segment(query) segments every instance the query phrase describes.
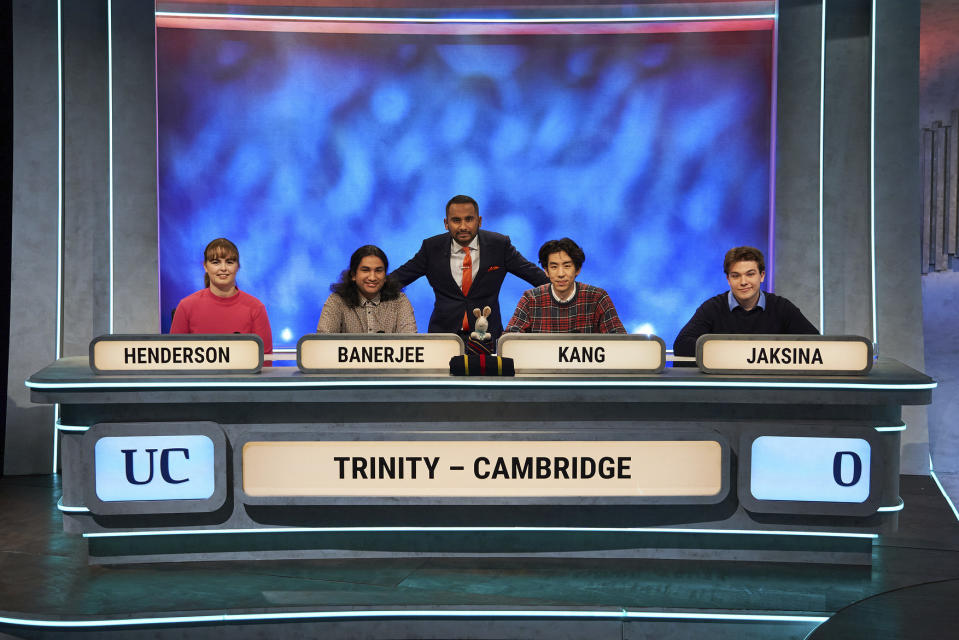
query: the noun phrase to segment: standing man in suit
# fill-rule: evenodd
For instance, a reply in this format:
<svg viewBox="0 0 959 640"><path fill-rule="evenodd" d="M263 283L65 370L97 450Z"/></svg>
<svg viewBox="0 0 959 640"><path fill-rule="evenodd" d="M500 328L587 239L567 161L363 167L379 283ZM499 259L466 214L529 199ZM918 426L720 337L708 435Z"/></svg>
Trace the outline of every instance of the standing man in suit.
<svg viewBox="0 0 959 640"><path fill-rule="evenodd" d="M414 257L391 274L403 288L425 274L434 291L435 303L428 327L429 333L456 333L467 339L473 328L473 309L488 306L493 310L488 319L494 345L503 330L499 305L499 293L506 274L511 273L536 286L548 283L548 278L544 272L521 255L513 246L508 236L480 229L482 220L475 199L465 195L456 195L447 203L444 224L448 232L425 239Z"/></svg>

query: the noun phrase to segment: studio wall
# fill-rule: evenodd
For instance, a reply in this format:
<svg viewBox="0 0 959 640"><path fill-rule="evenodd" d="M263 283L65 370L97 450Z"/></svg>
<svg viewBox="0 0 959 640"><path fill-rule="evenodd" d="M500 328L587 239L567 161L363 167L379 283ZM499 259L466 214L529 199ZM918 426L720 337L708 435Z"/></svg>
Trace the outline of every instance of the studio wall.
<svg viewBox="0 0 959 640"><path fill-rule="evenodd" d="M55 1L16 0L13 4L14 43L14 188L11 285L10 354L8 365L6 447L3 465L5 474L49 473L53 468L54 409L31 404L24 379L59 356L86 355L91 337L108 333L156 332L157 275L153 2L141 0L112 3L113 16L107 16L107 1L83 0L59 4Z"/></svg>
<svg viewBox="0 0 959 640"><path fill-rule="evenodd" d="M18 0L14 1L15 49L14 249L5 474L48 473L52 464L53 414L47 407L33 407L22 381L58 355L85 355L89 338L109 332L156 332L158 306L153 3L145 0L114 2L108 17L106 0L63 3L62 49L58 51L56 0ZM893 251L890 245L918 248L918 227L911 211L918 199L918 178L910 171L919 155L913 129L918 107L915 89L919 13L912 3L880 3L875 23L881 46L875 88L877 148L897 150L879 157L871 180L871 57L873 48L871 2L827 3L824 56L821 3L811 0L784 0L779 4L775 205L775 243L776 291L792 299L826 333L878 336L880 353L923 369L919 270L910 270L911 250ZM908 416L903 449L903 472L925 473L928 439L923 411ZM63 56L63 172L58 171L58 56ZM58 263L58 210L62 195L63 263ZM820 62L825 62L824 111L820 111ZM820 170L820 112L824 115L824 164ZM62 292L62 332L58 335L58 290ZM820 235L820 185L824 234Z"/></svg>
<svg viewBox="0 0 959 640"><path fill-rule="evenodd" d="M929 433L933 465L938 473L959 474L959 428L956 418L959 413L959 334L956 329L956 318L959 305L959 262L954 257L942 272L931 268L922 278L926 368L928 372L940 385L934 393L934 403L929 409ZM959 4L950 0L922 0L921 47L919 59L919 118L915 129L917 136L938 121L949 128L948 137L953 138L959 134L953 125L952 116L959 108ZM959 486L959 478L942 479L952 494ZM952 182L944 185L955 193L958 184Z"/></svg>
<svg viewBox="0 0 959 640"><path fill-rule="evenodd" d="M363 33L326 20L318 34L268 22L222 20L221 28L157 27L157 91L161 328L167 332L176 303L199 287L199 252L212 238L227 237L237 244L241 253L240 287L266 304L276 348L294 348L299 337L314 330L324 300L357 246L380 245L395 270L418 249L423 238L443 232L443 206L455 192L476 197L485 228L509 235L515 248L535 261L537 249L547 240L570 236L585 249L586 259L580 280L606 289L629 333L655 333L670 345L701 301L723 289L721 257L731 245L770 247L771 120L773 21L722 31L676 25L650 34L642 22L613 33L597 32L594 24L495 26L464 34L459 23L419 34L420 25L363 23ZM423 333L435 296L424 278L405 287ZM507 277L500 295L504 324L529 283ZM768 263L767 284L775 280L774 264ZM713 256L703 260L685 260L686 255Z"/></svg>

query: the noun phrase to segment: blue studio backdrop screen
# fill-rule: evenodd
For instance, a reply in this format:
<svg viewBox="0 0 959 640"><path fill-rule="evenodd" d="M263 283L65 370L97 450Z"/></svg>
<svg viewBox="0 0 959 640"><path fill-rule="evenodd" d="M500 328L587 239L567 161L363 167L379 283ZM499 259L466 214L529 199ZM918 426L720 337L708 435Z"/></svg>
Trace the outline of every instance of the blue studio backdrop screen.
<svg viewBox="0 0 959 640"><path fill-rule="evenodd" d="M362 33L305 33L159 28L157 35L159 222L162 331L167 332L178 300L202 287L202 250L212 238L227 236L240 248L239 287L265 302L277 347L293 347L301 335L313 332L330 285L348 265L349 255L362 244L378 244L389 257L391 271L413 256L424 238L443 232L444 204L455 194L469 194L478 200L484 228L508 234L517 248L534 263L542 242L569 235L583 247L587 256L579 280L608 289L628 332L657 333L668 346L701 301L725 289L721 258L729 247L747 244L770 250L772 36L768 30L637 33L515 33L474 35L372 32ZM434 295L423 277L405 289L415 309L419 330L425 332ZM509 275L500 297L504 324L528 284Z"/></svg>

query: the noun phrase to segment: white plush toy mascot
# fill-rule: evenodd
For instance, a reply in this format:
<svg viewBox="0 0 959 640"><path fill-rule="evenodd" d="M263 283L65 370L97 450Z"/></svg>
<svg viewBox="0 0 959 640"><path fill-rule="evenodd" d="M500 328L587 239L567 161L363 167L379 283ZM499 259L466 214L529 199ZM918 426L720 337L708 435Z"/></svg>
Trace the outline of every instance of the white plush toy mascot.
<svg viewBox="0 0 959 640"><path fill-rule="evenodd" d="M491 313L491 307L485 306L482 311L478 308L473 309L473 314L476 319L474 330L470 335L471 340L482 341L490 337L490 335L487 331L489 324L487 318Z"/></svg>

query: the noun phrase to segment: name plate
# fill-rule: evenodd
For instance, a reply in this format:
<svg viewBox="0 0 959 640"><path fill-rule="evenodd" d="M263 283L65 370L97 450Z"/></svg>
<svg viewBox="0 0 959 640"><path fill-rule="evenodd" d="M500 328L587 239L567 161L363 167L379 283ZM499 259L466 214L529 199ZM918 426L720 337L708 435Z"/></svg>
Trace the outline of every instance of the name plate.
<svg viewBox="0 0 959 640"><path fill-rule="evenodd" d="M869 340L860 336L814 336L757 334L753 335L732 335L708 334L700 337L697 342L696 353L697 364L704 373L725 373L739 374L762 373L818 375L863 375L869 373L873 362L873 347Z"/></svg>
<svg viewBox="0 0 959 640"><path fill-rule="evenodd" d="M97 337L90 343L89 352L90 368L97 374L211 373L255 373L261 370L263 362L263 343L259 335L247 334L204 335L196 334L177 334L173 335L108 335Z"/></svg>
<svg viewBox="0 0 959 640"><path fill-rule="evenodd" d="M539 334L512 333L502 335L498 342L498 355L513 358L516 373L580 373L589 372L620 373L661 373L665 366L665 345L662 339L656 336L615 334L565 334L545 333Z"/></svg>
<svg viewBox="0 0 959 640"><path fill-rule="evenodd" d="M449 359L464 354L464 343L456 334L312 334L301 337L297 346L297 364L300 370L307 373L350 372L368 372L372 373L421 371L449 373Z"/></svg>
<svg viewBox="0 0 959 640"><path fill-rule="evenodd" d="M491 497L495 498L608 496L613 497L699 497L702 503L721 501L724 475L723 444L714 440L655 440L647 441L347 441L249 441L242 448L242 489L250 497Z"/></svg>

